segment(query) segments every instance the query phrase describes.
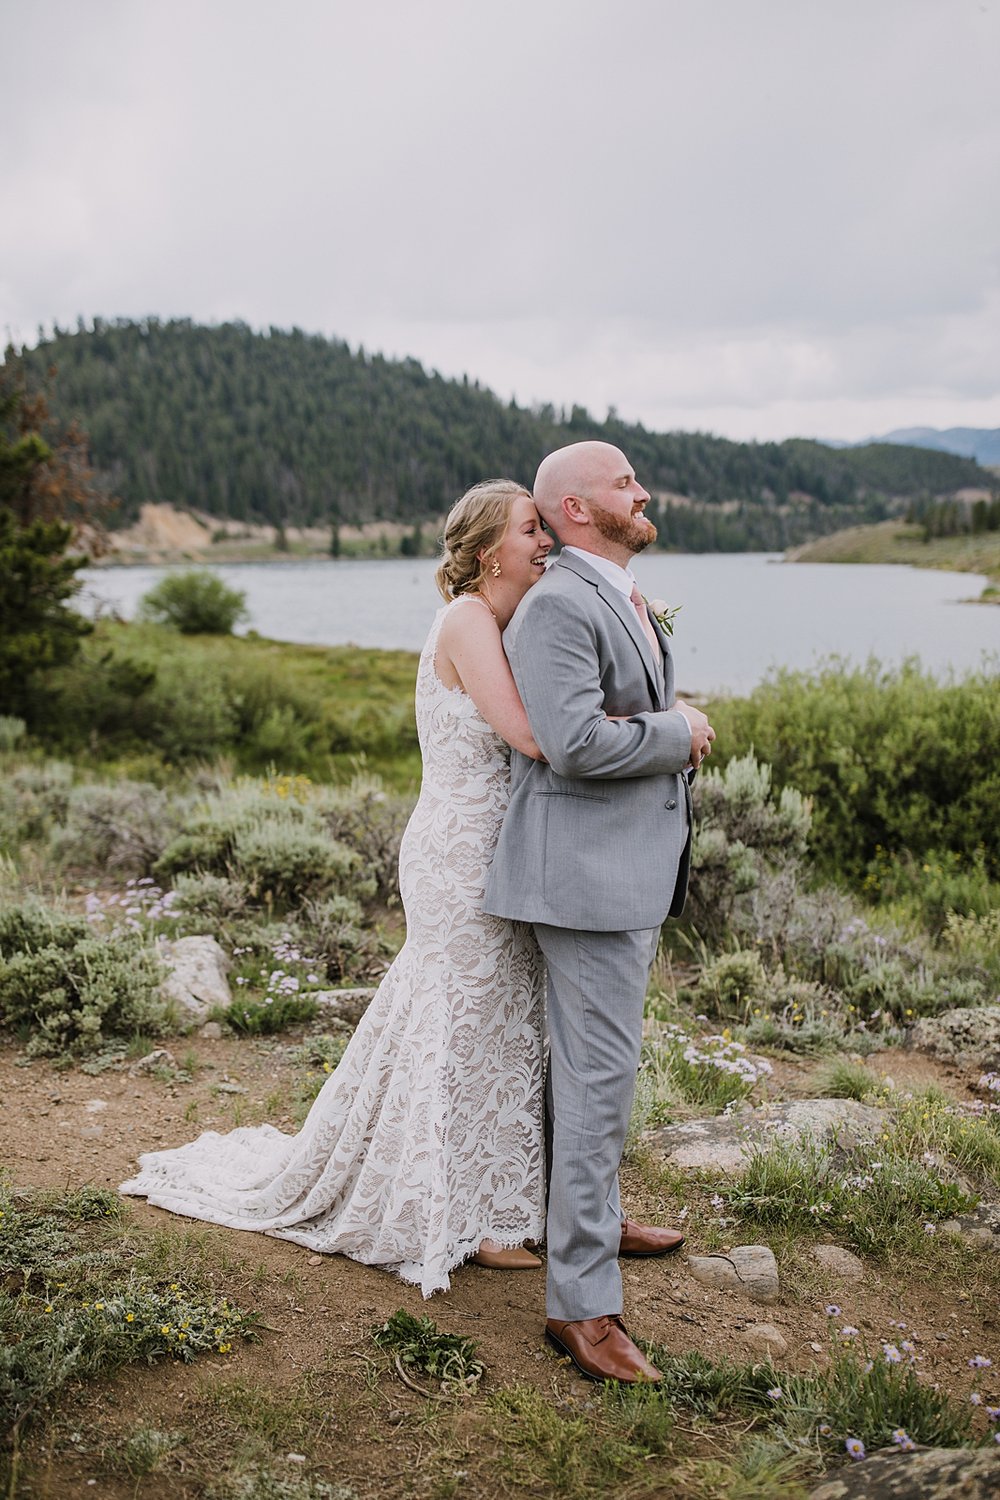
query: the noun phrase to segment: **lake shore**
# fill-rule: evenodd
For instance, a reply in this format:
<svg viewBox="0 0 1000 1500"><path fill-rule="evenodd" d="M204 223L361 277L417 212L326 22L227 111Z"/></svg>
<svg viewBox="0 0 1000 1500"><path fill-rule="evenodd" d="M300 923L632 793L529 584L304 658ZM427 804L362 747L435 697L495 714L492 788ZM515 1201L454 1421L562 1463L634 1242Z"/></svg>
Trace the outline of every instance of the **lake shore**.
<svg viewBox="0 0 1000 1500"><path fill-rule="evenodd" d="M921 527L897 519L865 526L853 527L789 550L785 559L790 562L863 564L867 563L894 564L987 575L990 581L978 597L967 602L1000 604L1000 533L935 538L924 541Z"/></svg>

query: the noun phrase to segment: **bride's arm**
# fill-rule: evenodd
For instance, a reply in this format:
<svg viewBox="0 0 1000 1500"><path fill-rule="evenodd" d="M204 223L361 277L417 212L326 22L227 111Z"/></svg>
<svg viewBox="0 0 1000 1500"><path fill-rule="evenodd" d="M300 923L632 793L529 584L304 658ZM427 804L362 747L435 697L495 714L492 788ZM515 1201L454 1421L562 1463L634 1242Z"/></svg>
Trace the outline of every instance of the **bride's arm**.
<svg viewBox="0 0 1000 1500"><path fill-rule="evenodd" d="M545 759L533 736L504 651L498 626L486 608L476 602L476 606L451 611L442 624L437 640L436 669L443 682L461 687L473 701L487 723L511 746L532 759Z"/></svg>

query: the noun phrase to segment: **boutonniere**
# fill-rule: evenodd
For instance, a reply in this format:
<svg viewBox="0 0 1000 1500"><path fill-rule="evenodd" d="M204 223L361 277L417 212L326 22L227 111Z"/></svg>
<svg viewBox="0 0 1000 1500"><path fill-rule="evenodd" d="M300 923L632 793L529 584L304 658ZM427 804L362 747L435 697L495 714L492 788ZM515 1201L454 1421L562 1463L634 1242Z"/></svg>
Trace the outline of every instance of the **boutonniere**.
<svg viewBox="0 0 1000 1500"><path fill-rule="evenodd" d="M664 599L646 599L647 605L665 634L672 636L674 628L673 621L682 606L676 606L672 610Z"/></svg>

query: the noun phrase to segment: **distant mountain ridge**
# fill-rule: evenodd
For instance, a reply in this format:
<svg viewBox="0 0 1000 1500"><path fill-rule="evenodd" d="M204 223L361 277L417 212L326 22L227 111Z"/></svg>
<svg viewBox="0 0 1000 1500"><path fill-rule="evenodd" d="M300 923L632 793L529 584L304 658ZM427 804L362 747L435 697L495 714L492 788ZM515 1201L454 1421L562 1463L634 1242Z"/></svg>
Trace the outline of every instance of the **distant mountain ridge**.
<svg viewBox="0 0 1000 1500"><path fill-rule="evenodd" d="M440 517L471 482L504 473L529 484L543 454L569 442L596 437L622 447L656 500L651 510L663 544L691 551L778 550L832 531L901 512L914 498L947 496L964 487L988 485L990 479L975 462L946 453L884 444L835 450L809 439L743 444L700 433L653 433L610 412L603 422L578 405L560 412L548 404L529 409L501 400L475 380L447 380L413 359L391 360L300 329L255 332L240 322L205 327L186 320L95 321L72 332L60 331L22 355L30 379L43 383L54 366L52 409L61 419L78 418L89 433L93 464L122 503L117 524L131 522L145 502L163 503L230 520L298 526L392 520L414 527Z"/></svg>
<svg viewBox="0 0 1000 1500"><path fill-rule="evenodd" d="M893 430L881 436L868 438L857 444L851 444L836 440L825 440L829 446L838 449L884 443L914 447L949 453L975 461L984 466L1000 466L1000 428L989 429L965 427L942 429L927 427L913 427Z"/></svg>

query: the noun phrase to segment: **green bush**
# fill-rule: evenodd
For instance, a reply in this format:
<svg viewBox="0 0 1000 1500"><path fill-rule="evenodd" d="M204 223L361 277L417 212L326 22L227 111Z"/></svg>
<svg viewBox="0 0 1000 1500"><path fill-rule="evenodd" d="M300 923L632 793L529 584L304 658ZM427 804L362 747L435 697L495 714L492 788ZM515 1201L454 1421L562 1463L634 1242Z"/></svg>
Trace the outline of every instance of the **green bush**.
<svg viewBox="0 0 1000 1500"><path fill-rule="evenodd" d="M230 588L214 573L199 568L179 573L170 573L144 595L140 603L139 614L142 619L170 626L184 634L231 634L235 626L248 616L244 593Z"/></svg>
<svg viewBox="0 0 1000 1500"><path fill-rule="evenodd" d="M716 754L723 763L753 745L756 755L771 766L777 786L793 786L813 800L811 846L823 873L861 888L881 848L891 860L908 852L920 863L952 853L971 869L981 853L988 878L1000 880L1000 697L1000 676L986 669L957 681L939 682L912 661L898 668L884 668L874 661L857 670L833 660L815 674L780 671L745 699L722 700L710 707L718 735Z"/></svg>
<svg viewBox="0 0 1000 1500"><path fill-rule="evenodd" d="M112 1037L164 1030L170 1018L170 1009L158 993L164 971L154 952L138 937L121 931L101 938L91 936L86 921L47 912L35 903L9 910L0 917L0 1023L25 1037L27 1054L70 1057L98 1050Z"/></svg>
<svg viewBox="0 0 1000 1500"><path fill-rule="evenodd" d="M25 736L27 727L24 720L15 716L0 714L0 753L9 753L17 748Z"/></svg>

